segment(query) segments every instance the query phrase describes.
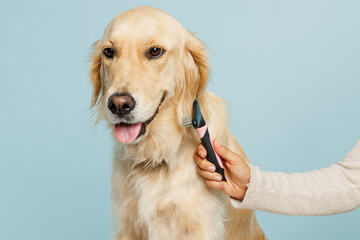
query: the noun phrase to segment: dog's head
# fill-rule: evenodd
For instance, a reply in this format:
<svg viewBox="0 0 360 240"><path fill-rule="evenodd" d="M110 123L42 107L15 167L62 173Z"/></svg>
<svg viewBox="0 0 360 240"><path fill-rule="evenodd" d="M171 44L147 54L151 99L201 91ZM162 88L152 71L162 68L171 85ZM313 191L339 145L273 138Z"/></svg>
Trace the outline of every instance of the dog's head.
<svg viewBox="0 0 360 240"><path fill-rule="evenodd" d="M135 144L140 142L147 136L154 138L162 132L166 139L166 134L162 128L172 128L172 132L181 130L181 118L186 114L190 114L193 100L201 95L207 82L209 68L206 54L202 42L187 31L173 18L163 11L150 7L139 7L124 12L113 19L107 27L102 38L94 44L94 51L92 55L90 79L93 85L92 107L96 107L101 119L105 119L115 130L115 136L119 141L129 144Z"/></svg>

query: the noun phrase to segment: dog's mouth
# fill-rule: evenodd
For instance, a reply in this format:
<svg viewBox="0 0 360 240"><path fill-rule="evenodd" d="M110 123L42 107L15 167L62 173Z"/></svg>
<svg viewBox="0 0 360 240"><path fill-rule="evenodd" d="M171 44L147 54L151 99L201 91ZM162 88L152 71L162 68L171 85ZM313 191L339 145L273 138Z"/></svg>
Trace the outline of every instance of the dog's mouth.
<svg viewBox="0 0 360 240"><path fill-rule="evenodd" d="M152 121L155 118L159 111L159 109L161 105L165 98L165 96L163 96L156 110L152 116L147 120L143 122L133 123L129 123L121 122L117 124L115 124L115 129L114 127L115 132L115 136L118 141L125 143L130 143L134 141L138 138L146 133L146 128Z"/></svg>

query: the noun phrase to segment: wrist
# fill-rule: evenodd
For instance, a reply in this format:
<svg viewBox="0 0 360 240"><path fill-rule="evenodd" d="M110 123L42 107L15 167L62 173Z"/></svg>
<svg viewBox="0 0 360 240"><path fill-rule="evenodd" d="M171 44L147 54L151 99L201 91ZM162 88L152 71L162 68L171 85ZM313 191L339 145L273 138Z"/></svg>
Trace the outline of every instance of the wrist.
<svg viewBox="0 0 360 240"><path fill-rule="evenodd" d="M244 185L243 185L239 188L241 188L240 191L237 192L240 193L236 196L234 197L237 199L241 201L243 200L246 194L248 188L248 184Z"/></svg>
<svg viewBox="0 0 360 240"><path fill-rule="evenodd" d="M239 182L237 192L236 190L237 195L232 197L239 199L241 201L243 200L245 196L249 186L251 177L251 172L250 168L246 163L245 166L242 168L246 170L244 172L239 175L242 176Z"/></svg>

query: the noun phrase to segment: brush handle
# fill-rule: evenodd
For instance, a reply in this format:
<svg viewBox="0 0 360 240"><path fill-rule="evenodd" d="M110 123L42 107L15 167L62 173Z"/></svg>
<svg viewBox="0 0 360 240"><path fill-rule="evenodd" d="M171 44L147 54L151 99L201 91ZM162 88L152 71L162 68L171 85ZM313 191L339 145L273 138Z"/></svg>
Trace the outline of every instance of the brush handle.
<svg viewBox="0 0 360 240"><path fill-rule="evenodd" d="M214 170L222 176L222 181L226 181L223 164L219 156L215 153L207 126L208 125L206 125L202 127L197 129L196 130L201 140L202 144L205 148L207 152L207 160L214 164L216 169Z"/></svg>

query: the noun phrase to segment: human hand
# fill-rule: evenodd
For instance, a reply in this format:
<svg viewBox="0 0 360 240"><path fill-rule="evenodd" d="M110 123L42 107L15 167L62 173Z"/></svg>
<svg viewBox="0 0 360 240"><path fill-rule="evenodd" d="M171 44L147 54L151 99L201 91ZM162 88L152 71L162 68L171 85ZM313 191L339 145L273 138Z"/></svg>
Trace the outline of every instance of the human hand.
<svg viewBox="0 0 360 240"><path fill-rule="evenodd" d="M247 185L250 180L251 172L249 167L241 157L237 154L231 151L227 148L223 146L216 140L213 140L213 146L215 151L223 161L225 172L226 182L220 180L222 179L221 175L215 172L215 166L210 162L206 160L207 153L205 149L202 144L199 145L195 154L194 155L195 161L197 165L197 172L206 179L206 185L214 189L218 190L231 197L241 200L243 200L247 190Z"/></svg>

